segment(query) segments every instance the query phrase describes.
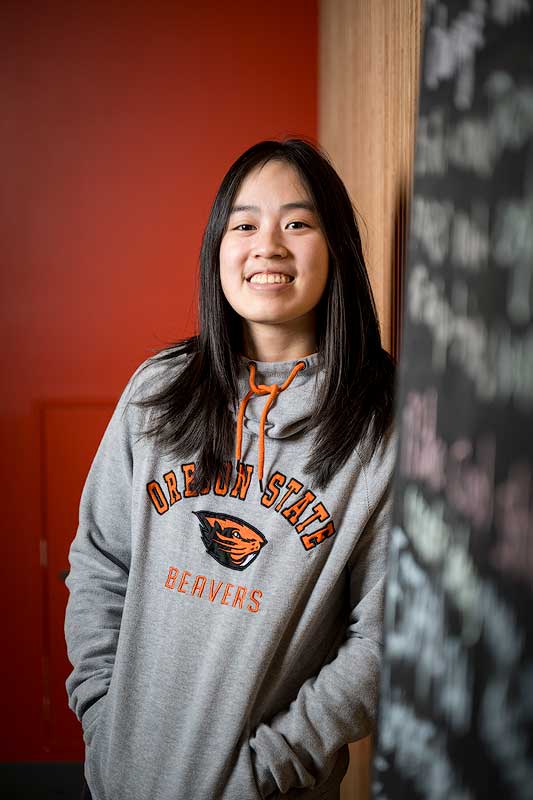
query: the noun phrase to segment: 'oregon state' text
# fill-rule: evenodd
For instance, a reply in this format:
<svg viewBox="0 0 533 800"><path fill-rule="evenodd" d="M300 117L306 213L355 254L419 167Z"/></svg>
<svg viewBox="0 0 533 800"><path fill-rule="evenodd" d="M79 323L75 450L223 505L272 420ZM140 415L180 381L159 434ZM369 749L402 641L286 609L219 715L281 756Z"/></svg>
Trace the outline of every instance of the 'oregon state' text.
<svg viewBox="0 0 533 800"><path fill-rule="evenodd" d="M261 506L281 515L298 535L305 550L311 550L336 533L335 526L325 505L317 499L315 493L309 490L301 491L305 488L302 482L293 477L289 478L279 471L274 471L259 498ZM209 494L220 497L230 497L244 502L247 498L255 466L240 462L237 472L232 479L233 466L231 462L225 462L223 473L218 475L214 485L210 483L199 491L194 488L194 482L196 466L194 462L181 464L178 470L169 470L163 476L162 480L151 480L146 486L148 495L154 508L159 515L166 514L176 504L188 499Z"/></svg>

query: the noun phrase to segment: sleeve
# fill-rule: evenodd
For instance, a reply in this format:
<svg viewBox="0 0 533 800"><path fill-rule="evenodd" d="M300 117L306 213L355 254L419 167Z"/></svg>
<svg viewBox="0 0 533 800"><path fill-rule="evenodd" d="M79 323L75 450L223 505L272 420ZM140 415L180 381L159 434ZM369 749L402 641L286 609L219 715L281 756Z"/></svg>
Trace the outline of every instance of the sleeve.
<svg viewBox="0 0 533 800"><path fill-rule="evenodd" d="M89 744L101 704L108 690L113 669L129 573L131 550L131 496L133 465L133 443L132 419L135 409L129 403L134 375L124 390L103 437L89 472L81 498L78 529L69 551L70 570L65 582L69 592L65 618L65 635L68 657L74 669L65 681L69 706L82 723L85 742Z"/></svg>
<svg viewBox="0 0 533 800"><path fill-rule="evenodd" d="M264 798L279 792L283 794L293 789L310 789L326 780L334 767L337 751L346 744L365 736L372 731L377 709L382 643L384 589L387 549L391 519L392 493L391 489L395 447L392 441L382 462L372 477L372 483L377 486L369 518L349 561L351 611L345 638L334 659L303 684L291 705L279 713L267 724L260 723L250 740L257 785Z"/></svg>

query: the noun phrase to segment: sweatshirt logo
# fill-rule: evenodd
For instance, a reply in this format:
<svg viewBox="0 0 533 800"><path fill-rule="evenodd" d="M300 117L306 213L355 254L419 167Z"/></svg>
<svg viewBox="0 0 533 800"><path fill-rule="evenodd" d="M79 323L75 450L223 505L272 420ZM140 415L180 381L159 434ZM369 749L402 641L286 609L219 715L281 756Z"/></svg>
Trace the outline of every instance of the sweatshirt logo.
<svg viewBox="0 0 533 800"><path fill-rule="evenodd" d="M244 570L257 558L267 539L261 532L241 519L230 515L207 511L194 511L200 522L201 537L208 554L223 566L235 570Z"/></svg>

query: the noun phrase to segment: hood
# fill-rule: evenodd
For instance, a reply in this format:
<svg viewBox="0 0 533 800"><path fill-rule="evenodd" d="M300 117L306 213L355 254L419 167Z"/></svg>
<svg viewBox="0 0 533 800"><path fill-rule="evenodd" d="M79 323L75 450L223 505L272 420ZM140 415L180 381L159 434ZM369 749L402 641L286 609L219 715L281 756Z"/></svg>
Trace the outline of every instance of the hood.
<svg viewBox="0 0 533 800"><path fill-rule="evenodd" d="M323 377L323 372L319 367L318 352L300 359L280 362L261 362L240 356L239 389L239 403L251 389L249 363L256 365L255 386L263 385L269 387L275 384L281 387L298 363L305 362L305 367L298 372L286 389L278 394L268 411L264 426L264 436L273 439L282 439L292 436L305 427L311 415L315 402L317 390ZM269 398L269 394L254 394L247 403L242 426L246 432L259 436L261 416Z"/></svg>

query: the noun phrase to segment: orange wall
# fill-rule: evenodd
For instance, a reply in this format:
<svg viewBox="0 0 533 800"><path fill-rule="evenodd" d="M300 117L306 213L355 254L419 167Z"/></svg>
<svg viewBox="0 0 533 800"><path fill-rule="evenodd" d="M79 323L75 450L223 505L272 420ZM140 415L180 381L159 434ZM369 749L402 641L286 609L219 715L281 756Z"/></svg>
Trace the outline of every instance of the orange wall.
<svg viewBox="0 0 533 800"><path fill-rule="evenodd" d="M49 411L73 403L77 409L115 399L135 366L154 348L193 331L195 319L194 282L201 236L213 195L226 168L243 149L260 139L289 133L317 137L317 9L314 0L254 2L101 2L97 0L22 3L10 0L3 5L0 39L1 153L0 232L3 387L1 409L4 551L2 560L4 725L0 761L75 758L81 754L81 735L73 747L59 728L51 735L49 700L53 693L43 677L62 658L61 627L66 591L61 583L59 604L49 596L68 542L57 540L57 521L64 484L66 538L74 536L79 480L62 483L61 472L72 468L62 457L64 419L76 429L77 412L59 418ZM48 540L48 566L40 567L40 539ZM83 442L82 476L93 446ZM64 681L64 675L53 674L50 681Z"/></svg>

